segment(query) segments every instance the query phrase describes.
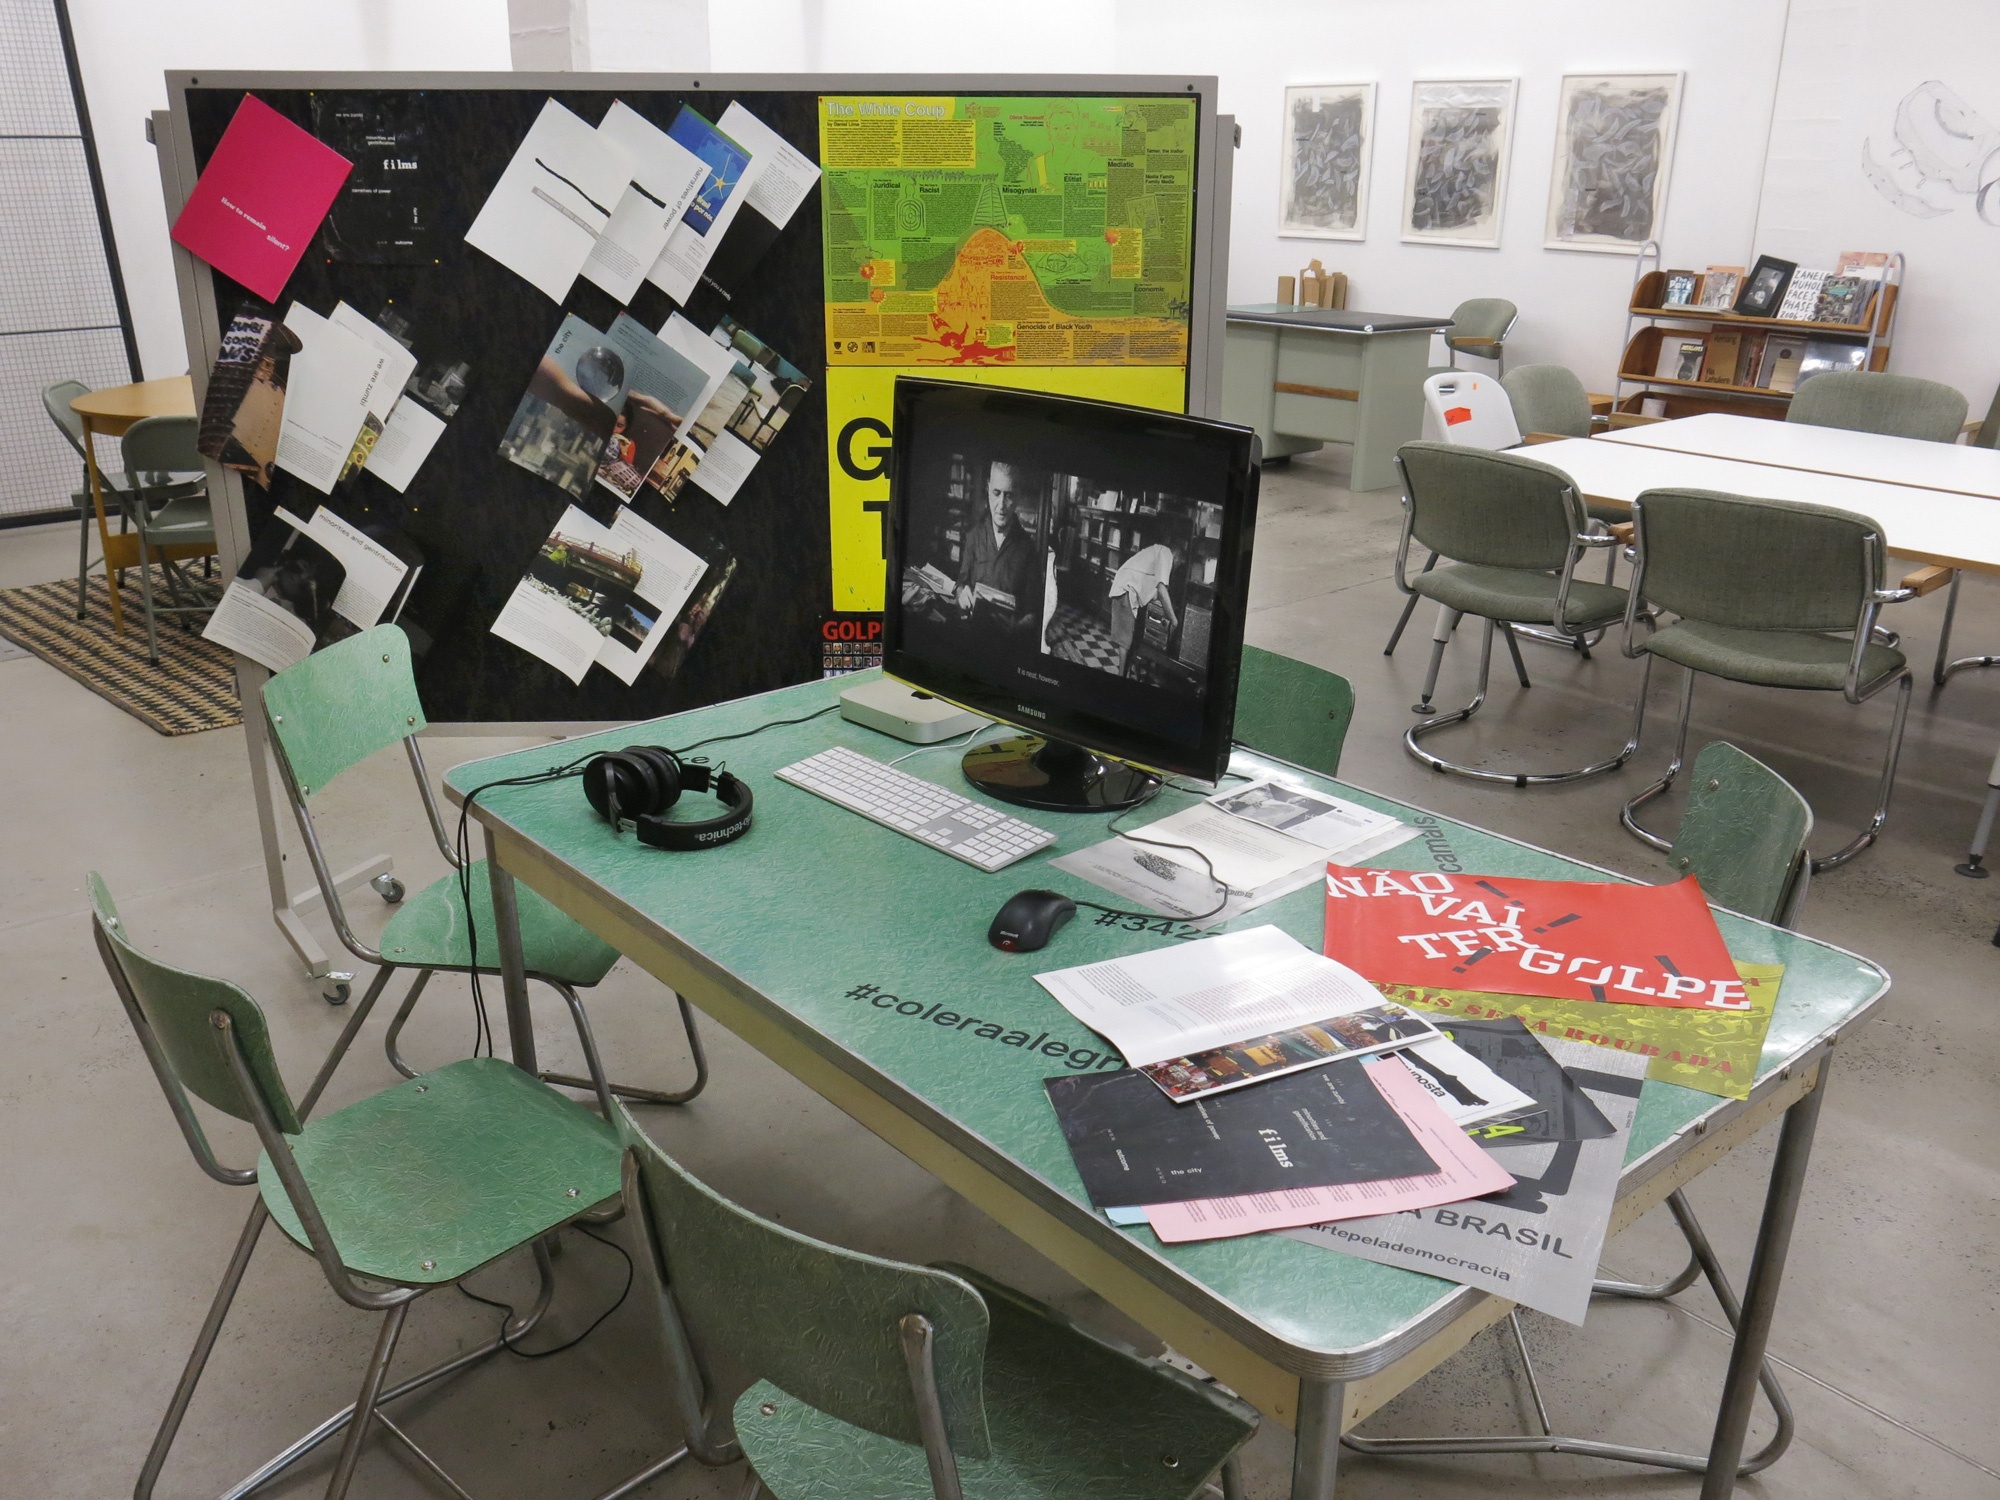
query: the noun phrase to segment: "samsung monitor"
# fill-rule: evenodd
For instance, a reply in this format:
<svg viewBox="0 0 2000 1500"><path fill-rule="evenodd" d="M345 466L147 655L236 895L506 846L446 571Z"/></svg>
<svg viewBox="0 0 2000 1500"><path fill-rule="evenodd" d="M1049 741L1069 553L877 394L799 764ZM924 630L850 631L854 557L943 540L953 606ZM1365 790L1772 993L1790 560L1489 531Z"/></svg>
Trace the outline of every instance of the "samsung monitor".
<svg viewBox="0 0 2000 1500"><path fill-rule="evenodd" d="M1112 809L1145 799L1165 772L1219 781L1230 755L1259 481L1259 440L1248 428L1111 403L945 381L900 378L895 389L884 666L890 677L1026 732L967 751L964 772L981 791L1013 803L1060 810Z"/></svg>

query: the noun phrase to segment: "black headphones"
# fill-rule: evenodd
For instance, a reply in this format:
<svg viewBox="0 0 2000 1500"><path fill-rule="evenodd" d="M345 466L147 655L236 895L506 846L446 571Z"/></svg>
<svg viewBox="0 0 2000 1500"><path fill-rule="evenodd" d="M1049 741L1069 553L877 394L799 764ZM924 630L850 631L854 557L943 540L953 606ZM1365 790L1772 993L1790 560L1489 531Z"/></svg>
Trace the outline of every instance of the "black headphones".
<svg viewBox="0 0 2000 1500"><path fill-rule="evenodd" d="M675 752L659 746L628 746L621 750L595 755L582 772L585 795L593 808L617 827L624 818L633 820L640 841L651 846L672 850L698 851L719 846L741 837L751 826L753 801L751 789L732 774L695 762L683 762ZM676 804L684 791L706 792L712 790L726 809L720 816L705 820L669 820L662 815Z"/></svg>

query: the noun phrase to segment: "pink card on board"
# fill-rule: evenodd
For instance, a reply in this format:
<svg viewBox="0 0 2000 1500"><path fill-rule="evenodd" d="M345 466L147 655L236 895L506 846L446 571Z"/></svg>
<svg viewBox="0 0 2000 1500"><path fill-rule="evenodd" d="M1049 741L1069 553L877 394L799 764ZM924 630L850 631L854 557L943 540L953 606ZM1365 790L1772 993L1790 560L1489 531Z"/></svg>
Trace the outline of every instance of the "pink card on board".
<svg viewBox="0 0 2000 1500"><path fill-rule="evenodd" d="M258 99L246 93L171 231L172 239L264 299L274 304L351 170L352 163Z"/></svg>

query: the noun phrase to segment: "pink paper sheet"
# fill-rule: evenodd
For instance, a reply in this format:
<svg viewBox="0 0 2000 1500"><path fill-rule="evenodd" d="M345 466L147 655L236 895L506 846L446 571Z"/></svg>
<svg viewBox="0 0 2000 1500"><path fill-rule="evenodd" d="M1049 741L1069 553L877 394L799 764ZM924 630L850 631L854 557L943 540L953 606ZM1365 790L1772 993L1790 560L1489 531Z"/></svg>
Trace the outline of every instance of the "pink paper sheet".
<svg viewBox="0 0 2000 1500"><path fill-rule="evenodd" d="M245 95L173 227L170 238L267 301L275 303L352 168L349 161L252 95Z"/></svg>
<svg viewBox="0 0 2000 1500"><path fill-rule="evenodd" d="M1151 1206L1145 1211L1152 1228L1163 1242L1174 1243L1229 1237L1443 1205L1502 1190L1515 1180L1449 1120L1404 1067L1390 1058L1363 1063L1372 1082L1439 1166L1439 1172L1424 1176Z"/></svg>

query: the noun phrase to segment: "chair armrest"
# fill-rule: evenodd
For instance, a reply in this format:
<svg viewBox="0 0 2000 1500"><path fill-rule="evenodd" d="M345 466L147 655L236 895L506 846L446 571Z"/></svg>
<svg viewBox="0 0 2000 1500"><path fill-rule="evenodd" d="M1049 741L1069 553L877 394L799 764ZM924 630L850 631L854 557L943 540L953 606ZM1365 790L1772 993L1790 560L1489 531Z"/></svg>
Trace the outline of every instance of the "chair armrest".
<svg viewBox="0 0 2000 1500"><path fill-rule="evenodd" d="M1603 393L1586 393L1590 411L1595 416L1609 416L1615 408L1615 399L1612 395Z"/></svg>
<svg viewBox="0 0 2000 1500"><path fill-rule="evenodd" d="M1984 424L1984 418L1969 418L1962 423L1958 434L1960 438L1969 439L1976 435Z"/></svg>
<svg viewBox="0 0 2000 1500"><path fill-rule="evenodd" d="M1927 565L1909 572L1902 578L1900 587L1912 597L1922 597L1943 587L1951 581L1955 570L1935 565Z"/></svg>
<svg viewBox="0 0 2000 1500"><path fill-rule="evenodd" d="M1621 546L1630 546L1634 542L1635 524L1630 521L1604 523L1608 534L1614 538Z"/></svg>
<svg viewBox="0 0 2000 1500"><path fill-rule="evenodd" d="M1498 347L1501 342L1498 338L1479 336L1455 336L1448 339L1449 343L1461 349L1469 349L1483 347Z"/></svg>
<svg viewBox="0 0 2000 1500"><path fill-rule="evenodd" d="M1639 413L1615 412L1609 415L1609 427L1615 430L1653 424L1668 419Z"/></svg>
<svg viewBox="0 0 2000 1500"><path fill-rule="evenodd" d="M1529 432L1522 435L1522 446L1526 446L1567 440L1563 434L1543 432Z"/></svg>

